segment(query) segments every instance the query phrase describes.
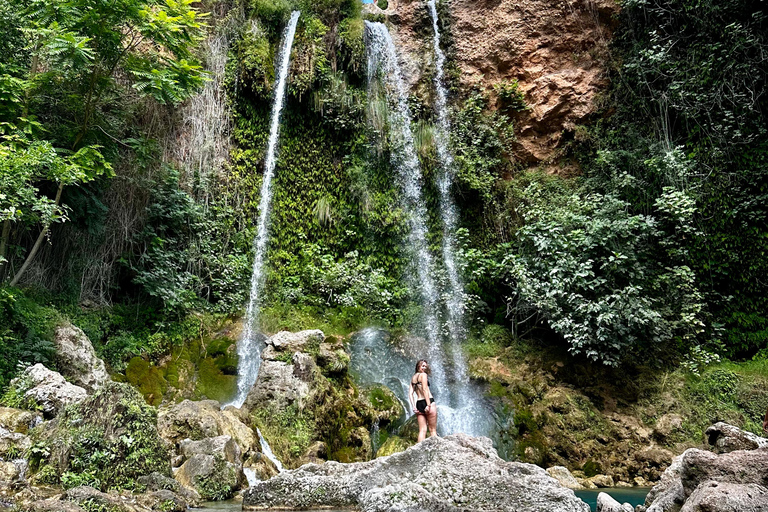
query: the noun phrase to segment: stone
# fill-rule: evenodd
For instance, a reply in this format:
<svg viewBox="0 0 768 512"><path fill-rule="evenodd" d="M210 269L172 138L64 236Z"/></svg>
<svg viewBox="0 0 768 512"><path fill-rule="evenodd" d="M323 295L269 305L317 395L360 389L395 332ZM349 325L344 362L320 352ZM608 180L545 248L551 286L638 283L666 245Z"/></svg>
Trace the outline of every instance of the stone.
<svg viewBox="0 0 768 512"><path fill-rule="evenodd" d="M685 501L686 497L683 488L680 476L682 469L682 463L683 455L674 458L672 462L662 475L660 482L651 489L646 497L645 504L647 508L647 512L668 512L673 511L677 512Z"/></svg>
<svg viewBox="0 0 768 512"><path fill-rule="evenodd" d="M269 403L274 409L284 409L295 404L300 410L304 407L311 393L312 369L316 366L308 354L296 353L292 359L292 363L272 360L264 360L260 365L257 379L247 396L242 408L246 411L252 411Z"/></svg>
<svg viewBox="0 0 768 512"><path fill-rule="evenodd" d="M531 464L504 461L497 455L489 438L457 434L445 437L431 437L403 452L365 462L345 464L330 461L320 465L308 464L294 470L285 471L265 482L258 482L244 493L243 510L267 507L287 508L336 507L354 507L368 511L428 510L432 511L485 510L525 512L589 512L589 507L540 468Z"/></svg>
<svg viewBox="0 0 768 512"><path fill-rule="evenodd" d="M11 432L17 433L26 434L30 428L42 421L42 413L35 411L30 411L0 406L0 427L6 429Z"/></svg>
<svg viewBox="0 0 768 512"><path fill-rule="evenodd" d="M147 491L151 492L156 491L170 491L178 495L185 500L190 507L199 507L200 495L195 491L182 486L178 481L174 479L157 472L152 473L138 478L138 483L146 487Z"/></svg>
<svg viewBox="0 0 768 512"><path fill-rule="evenodd" d="M686 496L690 496L700 484L710 481L723 483L756 484L768 488L768 450L739 450L718 455L710 452L696 449L689 449L683 455L680 477Z"/></svg>
<svg viewBox="0 0 768 512"><path fill-rule="evenodd" d="M554 466L546 469L547 473L558 481L563 486L573 490L581 490L585 488L584 486L580 484L565 466Z"/></svg>
<svg viewBox="0 0 768 512"><path fill-rule="evenodd" d="M186 460L197 454L217 455L229 462L235 465L241 465L241 452L239 447L235 441L229 436L216 436L197 441L186 439L179 443L179 451Z"/></svg>
<svg viewBox="0 0 768 512"><path fill-rule="evenodd" d="M736 427L723 422L718 422L706 429L705 434L708 444L713 446L715 452L720 454L738 450L752 450L760 448L768 448L768 439L756 435L750 432L742 430Z"/></svg>
<svg viewBox="0 0 768 512"><path fill-rule="evenodd" d="M754 484L741 484L717 482L712 481L700 485L689 497L679 512L768 512L768 488Z"/></svg>
<svg viewBox="0 0 768 512"><path fill-rule="evenodd" d="M605 488L614 487L614 481L612 477L607 475L601 475L596 475L592 477L586 479L586 481L592 483L597 488Z"/></svg>
<svg viewBox="0 0 768 512"><path fill-rule="evenodd" d="M6 432L0 434L0 456L6 459L12 458L16 458L23 455L31 446L31 441L28 436L23 434L14 432Z"/></svg>
<svg viewBox="0 0 768 512"><path fill-rule="evenodd" d="M149 512L151 509L139 503L135 497L128 498L127 496L114 493L105 493L89 486L79 486L67 490L64 494L63 499L74 503L87 510L104 510L112 512Z"/></svg>
<svg viewBox="0 0 768 512"><path fill-rule="evenodd" d="M240 449L242 459L248 459L254 457L260 452L260 446L257 438L251 428L241 421L238 409L228 407L222 411L218 402L211 400L197 401L186 400L169 407L161 408L158 412L158 428L162 437L176 449L184 439L190 439L194 441L221 436L230 436Z"/></svg>
<svg viewBox="0 0 768 512"><path fill-rule="evenodd" d="M67 382L61 374L50 370L40 363L26 369L21 376L11 382L13 386L20 379L26 379L32 386L24 392L24 397L35 402L41 406L45 418L53 418L65 406L83 401L87 395L85 389Z"/></svg>
<svg viewBox="0 0 768 512"><path fill-rule="evenodd" d="M8 484L13 482L19 479L20 475L20 469L16 463L9 461L0 461L0 483Z"/></svg>
<svg viewBox="0 0 768 512"><path fill-rule="evenodd" d="M57 349L56 356L56 365L60 372L67 380L89 392L94 391L110 380L104 362L97 356L89 339L80 328L67 323L56 328L54 334L54 343Z"/></svg>
<svg viewBox="0 0 768 512"><path fill-rule="evenodd" d="M325 337L322 331L318 330L306 330L294 333L287 331L281 331L270 337L266 341L267 347L271 347L280 352L287 352L291 353L298 352L304 352L314 343L317 349L319 344L323 342Z"/></svg>
<svg viewBox="0 0 768 512"><path fill-rule="evenodd" d="M379 448L376 453L376 457L383 457L404 451L408 448L413 445L413 443L401 437L392 434Z"/></svg>
<svg viewBox="0 0 768 512"><path fill-rule="evenodd" d="M658 419L654 427L654 436L661 441L666 441L672 434L681 430L683 424L683 420L681 416L677 414L665 414Z"/></svg>
<svg viewBox="0 0 768 512"><path fill-rule="evenodd" d="M222 500L231 498L240 487L241 483L240 472L236 466L220 457L203 454L196 454L187 460L176 472L174 477L181 485L195 491L205 500Z"/></svg>
<svg viewBox="0 0 768 512"><path fill-rule="evenodd" d="M596 502L596 512L634 512L634 508L628 503L621 504L612 497L606 493L602 492L598 494Z"/></svg>
<svg viewBox="0 0 768 512"><path fill-rule="evenodd" d="M75 503L57 498L51 498L43 500L38 500L30 503L23 506L23 510L26 512L87 512L81 507Z"/></svg>

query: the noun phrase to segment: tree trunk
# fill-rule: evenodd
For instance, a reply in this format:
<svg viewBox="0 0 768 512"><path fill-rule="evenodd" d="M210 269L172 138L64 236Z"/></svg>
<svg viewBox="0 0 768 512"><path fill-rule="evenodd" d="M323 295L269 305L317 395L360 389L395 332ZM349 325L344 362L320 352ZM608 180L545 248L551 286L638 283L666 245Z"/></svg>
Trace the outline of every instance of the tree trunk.
<svg viewBox="0 0 768 512"><path fill-rule="evenodd" d="M52 220L49 220L44 226L33 247L24 262L22 266L11 281L10 286L15 286L34 258L47 234L51 226ZM58 188L55 200L55 205L57 208L60 204L62 194L64 186L63 181Z"/></svg>
<svg viewBox="0 0 768 512"><path fill-rule="evenodd" d="M5 259L9 237L10 237L11 224L11 220L5 220L3 224L3 228L2 233L0 240L0 282L2 282L4 276Z"/></svg>

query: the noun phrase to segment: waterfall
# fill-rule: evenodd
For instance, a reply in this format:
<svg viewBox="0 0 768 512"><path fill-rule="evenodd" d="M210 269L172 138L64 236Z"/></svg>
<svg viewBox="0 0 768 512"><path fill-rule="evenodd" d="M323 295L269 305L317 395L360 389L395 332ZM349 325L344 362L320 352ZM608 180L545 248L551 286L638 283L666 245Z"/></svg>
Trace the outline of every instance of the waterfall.
<svg viewBox="0 0 768 512"><path fill-rule="evenodd" d="M458 222L458 213L451 196L451 189L454 177L453 159L448 147L450 125L447 113L446 92L443 83L445 57L439 46L440 36L434 0L430 0L429 5L433 20L435 57L437 68L436 78L438 127L436 140L442 171L438 179L441 218L443 225L442 255L448 281L445 291L445 301L451 358L449 370L441 340L438 312L440 302L436 285L430 272L433 264L427 243L426 209L421 190L421 172L413 143L411 128L411 116L407 101L408 91L402 77L394 44L384 24L367 22L365 34L368 57L369 98L375 98L379 82L384 87L390 111L391 161L404 193L404 206L409 218L410 228L408 244L413 254L413 263L420 284L425 330L429 345L428 359L432 365L435 394L440 414L438 428L441 433L464 432L471 435L489 435L494 429L496 420L492 405L485 399L482 388L470 382L461 345L466 337L463 284L455 259L455 232ZM392 379L392 373L385 378Z"/></svg>
<svg viewBox="0 0 768 512"><path fill-rule="evenodd" d="M300 12L293 11L289 22L284 31L282 45L277 60L277 73L271 117L271 123L263 181L261 189L257 234L254 243L254 259L250 291L250 298L246 313L246 320L243 333L238 344L238 392L232 404L238 407L242 405L257 376L260 363L262 338L257 336L260 293L263 283L263 265L267 247L269 212L272 192L271 185L276 162L276 152L279 139L280 116L283 106L286 89L291 50Z"/></svg>
<svg viewBox="0 0 768 512"><path fill-rule="evenodd" d="M272 451L269 445L259 429L257 427L257 433L260 440L260 444L262 451L263 455L272 462L276 467L279 472L283 472L284 468L282 464L276 457Z"/></svg>
<svg viewBox="0 0 768 512"><path fill-rule="evenodd" d="M436 0L427 0L433 24L433 41L436 71L434 78L436 97L435 107L437 114L438 124L435 138L438 157L441 165L441 172L438 177L439 205L443 226L442 249L443 261L448 279L447 293L444 301L446 306L449 337L452 348L453 377L457 386L457 402L462 408L471 407L477 400L468 386L468 375L466 362L461 345L467 336L464 312L464 285L455 258L455 233L458 222L458 212L451 193L455 172L453 156L448 148L450 133L450 122L447 109L447 93L443 82L445 57L440 47L440 36ZM465 415L458 418L461 423L455 427L466 433L479 433L472 423L472 415Z"/></svg>
<svg viewBox="0 0 768 512"><path fill-rule="evenodd" d="M447 403L449 399L449 389L446 382L444 354L440 341L440 328L438 318L439 295L432 275L433 263L427 242L427 212L421 189L421 171L415 148L411 127L412 117L407 103L408 91L402 76L394 44L385 24L366 21L365 37L368 56L368 81L369 97L375 97L380 79L385 91L390 113L391 163L398 177L403 194L403 206L409 220L408 246L412 253L412 267L418 280L421 301L423 330L428 342L429 353L425 355L432 368L432 385L437 403Z"/></svg>

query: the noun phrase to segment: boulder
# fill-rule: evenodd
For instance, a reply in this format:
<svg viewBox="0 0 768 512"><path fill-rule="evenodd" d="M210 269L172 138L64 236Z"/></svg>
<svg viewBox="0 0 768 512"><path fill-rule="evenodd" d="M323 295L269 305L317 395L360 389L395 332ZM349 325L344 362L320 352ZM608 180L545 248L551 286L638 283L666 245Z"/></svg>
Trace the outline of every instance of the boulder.
<svg viewBox="0 0 768 512"><path fill-rule="evenodd" d="M0 431L0 456L6 460L16 458L21 456L30 448L32 443L28 436L19 433L4 431Z"/></svg>
<svg viewBox="0 0 768 512"><path fill-rule="evenodd" d="M72 383L81 387L91 393L110 380L103 361L97 356L89 339L81 329L70 324L65 324L57 327L54 333L54 343L57 349L56 356L56 366L64 377Z"/></svg>
<svg viewBox="0 0 768 512"><path fill-rule="evenodd" d="M232 438L240 448L242 457L246 459L254 458L260 451L260 446L257 438L251 428L241 421L238 410L232 407L228 407L222 411L218 402L213 400L197 401L185 400L170 407L160 409L158 413L158 428L161 436L172 446L177 447L185 439L190 439L194 441L226 435Z"/></svg>
<svg viewBox="0 0 768 512"><path fill-rule="evenodd" d="M26 512L85 512L87 511L75 503L61 499L60 497L57 497L34 501L25 505L20 508Z"/></svg>
<svg viewBox="0 0 768 512"><path fill-rule="evenodd" d="M572 490L562 487L542 469L534 465L505 461L499 458L488 438L456 434L444 438L432 437L400 453L366 462L346 464L327 462L321 465L309 464L295 470L286 471L265 482L258 482L244 493L243 510L267 507L303 508L320 507L354 507L368 511L435 510L486 510L528 512L589 512L589 507L574 495Z"/></svg>
<svg viewBox="0 0 768 512"><path fill-rule="evenodd" d="M768 439L756 435L723 422L718 422L708 428L705 432L708 444L711 445L716 453L725 453L737 450L751 450L761 448L768 448Z"/></svg>
<svg viewBox="0 0 768 512"><path fill-rule="evenodd" d="M15 385L20 382L29 382L29 387L24 393L25 398L33 401L41 406L45 418L52 418L66 405L80 402L86 398L87 394L84 388L72 384L66 381L62 375L57 372L50 370L43 365L39 363L26 369L21 375L10 384Z"/></svg>
<svg viewBox="0 0 768 512"><path fill-rule="evenodd" d="M614 479L610 476L600 474L589 478L585 479L585 484L591 484L595 486L587 488L605 488L614 487Z"/></svg>
<svg viewBox="0 0 768 512"><path fill-rule="evenodd" d="M241 465L241 452L239 447L235 441L229 436L218 436L196 441L185 439L179 443L179 452L183 455L184 459L188 459L197 454L202 454L218 456L231 463L237 466Z"/></svg>
<svg viewBox="0 0 768 512"><path fill-rule="evenodd" d="M596 512L634 512L634 508L628 503L621 504L612 497L606 493L602 492L598 494L596 502Z"/></svg>
<svg viewBox="0 0 768 512"><path fill-rule="evenodd" d="M679 512L768 512L768 489L755 484L736 484L711 481L701 485L693 492Z"/></svg>
<svg viewBox="0 0 768 512"><path fill-rule="evenodd" d="M318 330L306 330L294 333L287 331L281 331L270 337L266 341L266 351L273 350L292 353L297 352L307 352L311 350L319 350L319 345L324 341L325 337L322 331Z"/></svg>
<svg viewBox="0 0 768 512"><path fill-rule="evenodd" d="M0 483L5 484L9 484L18 480L21 475L19 465L11 461L0 461Z"/></svg>
<svg viewBox="0 0 768 512"><path fill-rule="evenodd" d="M96 510L100 510L112 512L150 512L151 508L142 504L134 497L129 497L115 493L105 493L89 486L79 486L67 490L64 494L63 499L78 505L83 509L90 511Z"/></svg>
<svg viewBox="0 0 768 512"><path fill-rule="evenodd" d="M563 486L573 490L581 490L585 488L584 486L580 484L565 466L554 466L546 469L547 473L556 480Z"/></svg>
<svg viewBox="0 0 768 512"><path fill-rule="evenodd" d="M145 487L149 492L158 491L171 491L185 500L190 507L199 507L200 495L195 491L182 486L178 481L174 479L157 472L152 473L138 478L138 482Z"/></svg>
<svg viewBox="0 0 768 512"><path fill-rule="evenodd" d="M663 473L660 482L651 489L646 497L645 504L647 508L647 512L663 512L678 511L685 501L685 495L680 477L683 455L674 458L671 464Z"/></svg>
<svg viewBox="0 0 768 512"><path fill-rule="evenodd" d="M42 413L35 411L30 411L6 407L0 407L0 428L4 428L11 432L26 434L30 428L42 421Z"/></svg>
<svg viewBox="0 0 768 512"><path fill-rule="evenodd" d="M218 456L202 454L196 454L187 460L176 472L174 476L181 485L195 491L205 500L223 500L231 498L240 487L241 481L238 467Z"/></svg>
<svg viewBox="0 0 768 512"><path fill-rule="evenodd" d="M682 483L686 496L690 496L700 484L711 481L723 483L746 484L756 484L768 488L768 450L740 450L718 455L707 451L695 449L689 449L684 453L680 475Z"/></svg>

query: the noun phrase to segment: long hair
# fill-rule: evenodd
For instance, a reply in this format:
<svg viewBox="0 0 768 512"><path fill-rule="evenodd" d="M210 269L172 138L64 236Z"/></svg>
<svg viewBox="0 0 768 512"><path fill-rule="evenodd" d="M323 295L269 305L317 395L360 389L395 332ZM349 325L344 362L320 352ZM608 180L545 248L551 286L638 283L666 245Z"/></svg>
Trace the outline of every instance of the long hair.
<svg viewBox="0 0 768 512"><path fill-rule="evenodd" d="M431 368L428 362L424 359L420 359L416 364L415 370L416 374L420 372L420 367L422 363L425 363L427 366L426 372L428 375L431 374Z"/></svg>

